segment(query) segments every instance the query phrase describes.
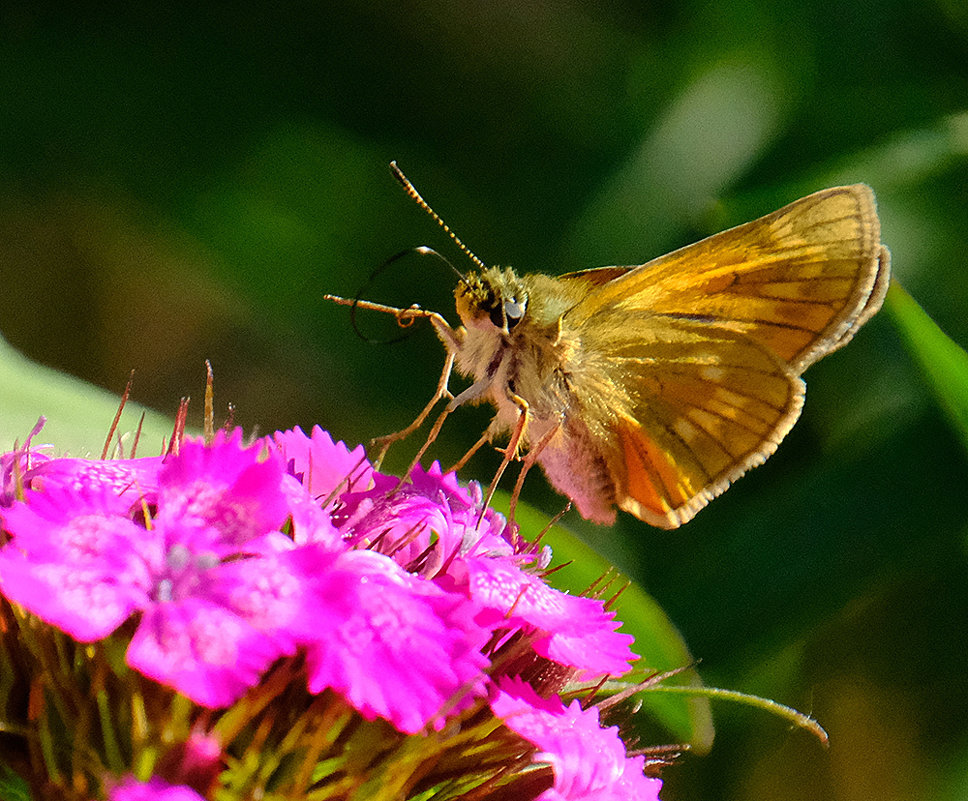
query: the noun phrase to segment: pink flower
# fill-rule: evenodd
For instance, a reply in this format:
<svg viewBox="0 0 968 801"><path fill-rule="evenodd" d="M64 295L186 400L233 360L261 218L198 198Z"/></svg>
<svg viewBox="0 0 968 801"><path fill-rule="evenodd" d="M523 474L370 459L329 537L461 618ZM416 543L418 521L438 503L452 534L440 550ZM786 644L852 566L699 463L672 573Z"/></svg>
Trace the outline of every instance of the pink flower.
<svg viewBox="0 0 968 801"><path fill-rule="evenodd" d="M474 694L481 694L487 660L480 652L490 633L474 621L475 608L459 596L446 593L432 583L406 573L387 556L367 551L353 551L340 556L330 572L316 580L325 587L318 594L327 600L320 606L314 639L306 644L310 691L315 693L330 687L345 696L349 703L368 719L382 716L403 732L416 733L432 722L440 729L445 719L437 714L467 705Z"/></svg>
<svg viewBox="0 0 968 801"><path fill-rule="evenodd" d="M582 679L608 674L617 677L627 672L630 664L636 657L631 648L633 637L615 632L619 625L613 612L607 612L600 600L569 595L551 587L541 578L525 571L508 559L478 557L465 560L463 577L454 579L462 584L467 594L485 610L477 620L495 628L520 628L536 633L532 646L538 655L578 670Z"/></svg>
<svg viewBox="0 0 968 801"><path fill-rule="evenodd" d="M31 492L26 503L19 502L4 512L4 524L14 539L0 551L0 584L6 596L83 642L107 636L136 611L143 613L127 654L129 664L150 677L170 685L203 706L221 706L232 702L254 682L274 659L295 649L295 631L307 628L312 604L305 593L307 572L315 572L333 558L315 548L258 554L266 530L279 524L286 514L279 462L259 462L257 449L241 449L237 440L218 437L210 449L198 443L184 443L180 456L170 459L159 477L158 510L147 528L118 513L114 484L81 490L56 484L43 492Z"/></svg>
<svg viewBox="0 0 968 801"><path fill-rule="evenodd" d="M313 629L318 600L309 590L313 573L326 570L333 556L313 545L287 552L220 563L210 570L210 575L193 577L194 591L174 595L169 602L147 605L127 652L127 662L134 668L160 682L168 684L201 705L218 708L230 704L258 681L264 671L277 657L294 653L299 635Z"/></svg>
<svg viewBox="0 0 968 801"><path fill-rule="evenodd" d="M329 433L324 431L318 426L313 426L310 438L298 427L288 431L275 433L272 438L281 453L286 471L299 480L320 506L331 509L339 497L345 493L370 489L374 472L361 445L351 450L342 442L334 442Z"/></svg>
<svg viewBox="0 0 968 801"><path fill-rule="evenodd" d="M129 666L202 706L221 709L252 692L226 715L232 726L211 728L211 716L195 716L197 729L165 742L148 783L128 778L110 790L109 801L194 801L223 792L236 755L267 736L274 765L303 760L306 742L289 734L304 731L316 744L315 722L343 730L347 705L365 720L383 719L403 734L454 733L503 776L508 753L534 754L535 767L514 787L541 801L656 801L660 782L643 776L644 757L629 758L615 728L601 728L597 711L556 697L572 679L622 675L634 657L613 616L599 600L569 595L549 588L540 572L547 563L500 515L484 507L479 485L463 486L435 463L427 470L417 467L405 481L374 471L361 448L351 449L316 427L309 437L296 428L244 447L240 432L218 433L210 444L183 439L178 454L150 459L108 460L49 459L28 446L0 458L0 515L8 540L0 549L0 589L7 598L83 643L133 633L125 656ZM334 731L315 769L348 765L342 748L357 747ZM387 725L347 730L368 738L388 733ZM280 685L294 678L320 697L306 704L305 691ZM116 652L112 648L76 649L87 660ZM312 766L301 763L291 781L306 783ZM449 762L441 767L445 783L457 777ZM255 687L277 659L280 663L267 683ZM102 782L110 761L90 773ZM546 700L518 676L531 677ZM159 721L158 732L176 731Z"/></svg>
<svg viewBox="0 0 968 801"><path fill-rule="evenodd" d="M455 473L443 474L436 461L427 472L418 466L412 471L408 481L402 484L398 478L375 473L373 488L365 492L348 493L342 496L343 507L334 513L334 520L347 538L363 547L370 547L391 556L409 571L430 577L446 572L453 561L468 554L485 552L512 555L514 549L504 537L507 527L505 519L490 508L481 516L482 500L478 485L466 490L459 485Z"/></svg>
<svg viewBox="0 0 968 801"><path fill-rule="evenodd" d="M512 730L536 747L535 761L550 764L554 775L553 787L540 795L538 801L658 801L661 780L643 776L644 757L628 757L617 727L601 728L597 708L583 709L576 699L566 708L558 698L541 699L530 685L519 679L504 679L491 700L491 710Z"/></svg>
<svg viewBox="0 0 968 801"><path fill-rule="evenodd" d="M109 793L109 801L204 801L203 797L187 786L181 785L170 785L162 779L155 777L151 778L147 783L142 783L131 777L124 780Z"/></svg>
<svg viewBox="0 0 968 801"><path fill-rule="evenodd" d="M624 674L632 658L629 636L616 633L617 623L600 601L559 593L525 567L537 557L520 551L503 516L483 509L480 487L465 488L436 464L426 471L417 467L406 482L373 471L360 447L352 450L316 427L309 438L298 428L243 448L240 432L218 434L210 445L186 440L177 456L148 460L102 461L56 459L31 467L29 497L4 511L4 525L13 540L0 551L0 586L8 597L83 642L108 636L136 612L141 614L126 655L130 666L207 707L226 706L255 684L272 661L305 648L310 692L333 689L366 718L382 717L407 734L443 725L447 715L465 707L485 691L489 658L482 652L523 633L537 656L573 669L583 677Z"/></svg>

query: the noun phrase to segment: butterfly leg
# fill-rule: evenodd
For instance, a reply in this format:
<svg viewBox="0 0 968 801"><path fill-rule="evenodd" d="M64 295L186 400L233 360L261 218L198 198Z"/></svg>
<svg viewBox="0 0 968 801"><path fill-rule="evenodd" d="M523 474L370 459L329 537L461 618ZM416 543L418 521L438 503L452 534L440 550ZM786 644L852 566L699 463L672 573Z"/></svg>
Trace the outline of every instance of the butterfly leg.
<svg viewBox="0 0 968 801"><path fill-rule="evenodd" d="M396 433L377 438L374 442L383 442L379 460L375 463L378 470L383 457L391 444L407 436L422 425L440 399L450 397L450 401L432 428L426 440L404 474L405 479L436 439L447 416L455 409L463 403L482 394L488 386L480 383L472 385L455 398L448 389L449 378L452 372L458 350L462 342L462 330L454 330L441 315L434 312L423 313L431 322L447 353L445 364L434 395L415 420L406 428Z"/></svg>
<svg viewBox="0 0 968 801"><path fill-rule="evenodd" d="M513 489L510 501L508 518L513 524L515 516L515 511L525 478L527 474L537 461L541 453L561 428L562 420L560 419L544 434L534 447L530 449L524 459Z"/></svg>
<svg viewBox="0 0 968 801"><path fill-rule="evenodd" d="M526 432L530 409L529 403L522 397L508 390L507 395L509 400L517 406L519 411L518 419L507 446L503 451L504 457L493 478L483 503L481 514L483 520L484 511L490 504L499 482L510 462L518 456L520 446L524 438Z"/></svg>
<svg viewBox="0 0 968 801"><path fill-rule="evenodd" d="M455 352L448 350L444 366L434 394L425 407L407 427L396 432L378 437L371 440L371 444L380 446L379 453L373 464L378 470L389 448L392 444L405 438L422 426L432 410L442 398L451 397L451 394L447 386L451 375L455 359ZM427 441L421 449L417 459L424 453L438 433L446 414L439 419Z"/></svg>
<svg viewBox="0 0 968 801"><path fill-rule="evenodd" d="M429 319L434 327L435 332L444 344L447 354L446 361L435 391L431 399L412 422L405 428L393 433L374 438L370 444L379 446L380 450L373 463L378 470L391 445L407 437L423 424L436 404L443 398L452 397L448 387L448 382L454 366L456 352L461 343L461 334L454 330L439 313L422 309L416 305L405 308L396 307L357 299L352 300L328 294L323 298L342 305L390 314L397 318L398 326L409 327L417 319ZM416 459L422 455L436 437L445 415L438 421Z"/></svg>
<svg viewBox="0 0 968 801"><path fill-rule="evenodd" d="M452 466L448 470L448 472L456 472L463 468L475 453L482 447L492 439L493 434L492 427L489 426L474 445Z"/></svg>
<svg viewBox="0 0 968 801"><path fill-rule="evenodd" d="M479 398L490 387L490 380L485 380L473 384L451 400L438 417L431 429L426 440L409 465L396 489L403 485L408 479L411 472L438 436L445 420L454 410L467 401ZM452 366L454 359L454 351L449 351L448 364ZM489 439L490 434L486 431L482 441ZM433 404L431 404L424 410L428 413ZM475 445L475 449L480 446Z"/></svg>

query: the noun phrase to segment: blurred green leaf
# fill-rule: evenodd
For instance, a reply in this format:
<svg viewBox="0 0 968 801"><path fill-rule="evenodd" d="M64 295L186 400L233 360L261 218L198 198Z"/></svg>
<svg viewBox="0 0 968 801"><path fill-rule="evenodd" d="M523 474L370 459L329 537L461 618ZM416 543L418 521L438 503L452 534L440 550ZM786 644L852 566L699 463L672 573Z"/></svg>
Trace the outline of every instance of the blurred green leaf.
<svg viewBox="0 0 968 801"><path fill-rule="evenodd" d="M968 353L946 335L912 297L895 281L890 287L886 302L906 347L924 373L929 387L954 426L964 445L968 449Z"/></svg>
<svg viewBox="0 0 968 801"><path fill-rule="evenodd" d="M623 589L612 606L622 624L622 631L635 637L634 651L640 655L640 668L663 672L687 667L695 661L678 630L653 598L565 527L556 524L545 533L541 543L551 546L554 554L553 566L567 565L550 576L550 582L560 589L576 594L586 592L592 585L599 586L600 578L607 574L612 579L604 595L605 599ZM693 750L702 753L711 747L714 732L708 699L682 695L644 693L639 696L644 706L678 741L690 744ZM528 538L533 538L547 526L548 516L520 501L514 516ZM699 686L701 682L697 672L690 668L669 681L674 683ZM509 500L507 494L496 493L493 505L506 513Z"/></svg>
<svg viewBox="0 0 968 801"><path fill-rule="evenodd" d="M18 353L0 337L0 449L11 449L16 440L22 443L41 416L48 418L41 435L36 441L54 444L57 453L70 453L77 456L99 455L119 404L119 396L52 369L32 362ZM172 431L172 423L165 417L130 401L126 406L114 438L125 431L136 431L141 413L145 414L139 447L142 454L156 455Z"/></svg>
<svg viewBox="0 0 968 801"><path fill-rule="evenodd" d="M4 765L0 767L0 801L29 801L32 797L29 787L25 781L11 769L8 766Z"/></svg>

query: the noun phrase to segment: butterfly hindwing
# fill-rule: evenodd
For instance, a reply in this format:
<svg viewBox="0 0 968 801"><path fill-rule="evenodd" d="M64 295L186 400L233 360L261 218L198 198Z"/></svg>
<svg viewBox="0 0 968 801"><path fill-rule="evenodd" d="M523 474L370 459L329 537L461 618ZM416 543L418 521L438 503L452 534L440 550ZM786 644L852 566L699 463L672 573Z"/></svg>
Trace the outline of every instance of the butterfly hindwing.
<svg viewBox="0 0 968 801"><path fill-rule="evenodd" d="M612 478L617 505L654 525L669 528L682 524L744 472L770 455L798 416L804 395L804 383L785 362L743 334L725 329L715 330L691 320L676 320L660 316L649 320L650 337L636 336L633 325L608 328L609 335L593 344L592 350L603 355L597 365L587 366L617 385L609 430L603 432L598 444ZM579 408L593 401L581 396L584 381L575 390Z"/></svg>

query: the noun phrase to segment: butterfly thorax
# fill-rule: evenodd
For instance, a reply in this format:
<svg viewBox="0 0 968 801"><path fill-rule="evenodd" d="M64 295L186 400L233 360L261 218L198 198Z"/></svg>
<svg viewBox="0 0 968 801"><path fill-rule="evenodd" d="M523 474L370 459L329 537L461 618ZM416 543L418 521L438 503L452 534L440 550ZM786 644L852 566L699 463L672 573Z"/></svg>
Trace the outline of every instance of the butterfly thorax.
<svg viewBox="0 0 968 801"><path fill-rule="evenodd" d="M521 401L526 402L528 423L525 438L531 445L542 440L545 446L539 459L553 485L573 499L586 517L606 523L615 517L612 508L615 499L608 468L595 443L603 436L589 430L590 417L582 410L584 403L575 390L575 379L588 381L589 367L577 329L568 324L567 312L587 293L587 285L538 274L519 277L509 269L491 268L470 277L456 291L457 309L463 323L456 352L457 369L471 377L482 391L473 399L492 402L497 409L496 429L512 429L522 413Z"/></svg>
<svg viewBox="0 0 968 801"><path fill-rule="evenodd" d="M462 373L488 385L488 390L480 397L496 404L501 418L511 425L520 410L510 396L515 395L527 402L532 422L557 420L568 409L567 366L575 345L562 330L562 315L577 300L558 288L556 279L540 275L519 276L507 268L489 268L466 278L455 291L456 307L463 324L462 341L457 354L457 367Z"/></svg>

